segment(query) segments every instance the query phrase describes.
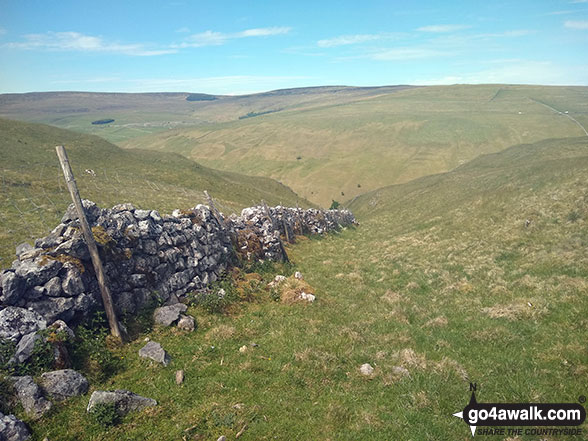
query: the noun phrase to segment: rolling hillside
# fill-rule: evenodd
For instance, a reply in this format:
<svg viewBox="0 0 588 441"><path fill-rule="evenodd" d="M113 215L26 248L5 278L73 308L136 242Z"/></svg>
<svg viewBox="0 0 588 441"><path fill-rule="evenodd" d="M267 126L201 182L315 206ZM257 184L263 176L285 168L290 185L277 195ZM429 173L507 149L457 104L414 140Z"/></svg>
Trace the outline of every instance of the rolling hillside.
<svg viewBox="0 0 588 441"><path fill-rule="evenodd" d="M41 437L72 440L150 439L156 432L158 440L237 438L249 440L271 439L396 440L470 440L470 428L452 415L468 404L470 383L478 384L478 402L519 403L575 402L585 388L588 371L588 296L588 228L588 140L582 138L547 140L513 147L499 153L483 156L450 172L383 189L356 199L350 206L360 214L361 226L318 240L303 240L288 249L291 260L317 295L316 303L294 305L273 301L265 285L275 274L255 274L265 281L250 293L251 302L234 305L226 314L212 314L192 305L188 312L198 317L198 331L186 335L171 328L155 329L114 352L123 367L110 379L91 386L96 389L125 388L157 400L157 409L127 416L117 427L102 427L86 415L87 397L75 397L43 422L31 423ZM145 336L162 344L173 358L170 367L155 366L137 357ZM174 372L183 368L186 381L176 386ZM375 369L369 376L359 372L365 362ZM516 439L532 441L538 437L524 434Z"/></svg>
<svg viewBox="0 0 588 441"><path fill-rule="evenodd" d="M203 124L230 121L297 108L309 108L331 104L340 104L405 89L409 86L360 87L327 86L280 90L248 95L232 96L180 93L103 93L81 92L59 92L12 94L0 94L0 117L24 121L44 123L79 132L95 134L115 143L141 136L184 127L199 126ZM97 125L91 123L104 119L115 119L111 124Z"/></svg>
<svg viewBox="0 0 588 441"><path fill-rule="evenodd" d="M328 206L332 200L345 201L367 191L391 184L407 182L418 177L448 171L483 154L498 152L516 144L534 142L550 138L575 137L585 135L582 125L588 128L588 87L554 87L487 85L483 86L440 86L404 90L346 103L299 110L288 110L221 124L211 124L196 128L172 130L152 136L134 139L121 144L127 148L142 148L179 153L214 168L270 177L280 180L311 201Z"/></svg>
<svg viewBox="0 0 588 441"><path fill-rule="evenodd" d="M206 189L217 200L220 210L228 214L265 199L268 203L308 206L308 202L300 198L288 188L272 179L246 176L235 173L215 171L176 154L135 150L123 150L98 137L76 133L44 125L18 122L0 119L0 198L0 267L9 266L14 254L14 246L20 242L44 235L56 225L70 202L55 152L54 147L61 144L66 146L82 197L91 199L103 207L110 207L118 203L131 202L139 207L155 209L167 214L176 208L188 208L207 201L202 192ZM86 169L93 170L96 176L85 173Z"/></svg>

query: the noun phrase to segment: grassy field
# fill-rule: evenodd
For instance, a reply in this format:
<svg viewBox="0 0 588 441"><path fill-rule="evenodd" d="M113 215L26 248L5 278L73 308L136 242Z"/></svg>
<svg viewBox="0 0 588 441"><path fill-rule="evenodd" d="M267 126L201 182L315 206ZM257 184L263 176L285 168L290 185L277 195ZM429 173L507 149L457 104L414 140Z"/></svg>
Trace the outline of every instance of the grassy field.
<svg viewBox="0 0 588 441"><path fill-rule="evenodd" d="M228 214L264 200L268 203L308 206L308 202L300 198L287 187L269 178L250 177L234 173L218 171L202 166L177 154L134 150L123 150L98 137L72 132L48 126L0 119L0 238L0 267L10 266L14 256L14 246L24 241L43 236L56 226L71 201L65 185L54 148L57 144L66 146L82 197L95 201L100 206L106 208L122 202L130 202L139 207L159 210L167 214L176 208L188 208L207 201L202 191L207 190L216 200L221 211ZM85 169L94 170L96 177L85 173Z"/></svg>
<svg viewBox="0 0 588 441"><path fill-rule="evenodd" d="M60 92L17 94L0 94L0 117L25 121L43 123L83 133L98 135L111 142L118 143L137 137L163 132L171 129L237 120L249 114L283 111L289 109L318 107L328 104L340 104L401 90L407 86L390 86L367 88L329 86L279 90L257 94L238 96L215 96L216 100L187 101L188 93L116 93ZM103 118L116 119L113 123L102 125L92 125L92 122Z"/></svg>
<svg viewBox="0 0 588 441"><path fill-rule="evenodd" d="M241 120L166 131L153 136L135 138L120 145L128 147L177 152L214 168L274 178L286 184L303 197L328 207L332 200L347 201L365 192L388 185L406 182L422 176L448 171L482 154L497 152L516 144L537 142L544 139L582 136L585 132L569 116L588 128L588 87L558 87L481 85L477 86L444 86L409 89L339 104L326 103L322 106L304 109L292 109Z"/></svg>
<svg viewBox="0 0 588 441"><path fill-rule="evenodd" d="M240 440L470 440L470 428L451 414L463 410L469 399L469 383L477 383L479 402L576 402L588 383L588 271L588 197L588 144L585 137L544 141L510 148L503 152L482 157L451 172L383 189L356 199L350 206L359 214L360 226L322 239L302 240L288 250L295 267L275 271L301 271L318 296L315 304L287 304L273 301L265 289L253 290L250 301L235 304L223 314L212 314L194 306L188 311L198 318L199 328L193 334L157 329L114 351L124 367L110 379L92 384L92 389L127 388L159 401L157 408L127 416L120 425L106 429L89 420L85 412L88 396L63 404L43 423L32 423L36 439L83 440L215 440L221 435ZM174 361L165 369L139 359L137 353L147 335L168 350ZM185 369L186 381L178 387L173 379L176 369ZM358 370L364 362L375 367L373 375L365 378ZM511 440L538 440L530 435ZM273 276L262 272L266 282Z"/></svg>

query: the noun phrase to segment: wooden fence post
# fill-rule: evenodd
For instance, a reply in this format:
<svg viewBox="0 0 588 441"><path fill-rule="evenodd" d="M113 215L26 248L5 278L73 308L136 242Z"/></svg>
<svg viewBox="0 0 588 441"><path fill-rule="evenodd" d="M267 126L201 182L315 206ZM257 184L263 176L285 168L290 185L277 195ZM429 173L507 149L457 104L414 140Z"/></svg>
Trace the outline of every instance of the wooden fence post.
<svg viewBox="0 0 588 441"><path fill-rule="evenodd" d="M123 342L123 337L121 333L114 309L111 294L107 285L102 263L99 256L97 246L85 214L83 206L71 167L64 146L57 146L56 150L63 172L67 186L78 215L84 239L88 247L93 265L98 281L104 306L110 329L112 335Z"/></svg>

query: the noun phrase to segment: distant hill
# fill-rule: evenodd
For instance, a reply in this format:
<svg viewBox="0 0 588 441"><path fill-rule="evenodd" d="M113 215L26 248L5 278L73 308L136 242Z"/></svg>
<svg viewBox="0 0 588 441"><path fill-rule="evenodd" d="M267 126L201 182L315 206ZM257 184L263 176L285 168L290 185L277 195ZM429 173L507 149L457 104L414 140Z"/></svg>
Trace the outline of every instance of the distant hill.
<svg viewBox="0 0 588 441"><path fill-rule="evenodd" d="M577 221L584 224L588 220L588 137L561 139L550 139L531 144L524 144L511 147L499 153L483 155L449 172L419 178L407 183L385 187L360 195L347 205L360 219L387 218L390 222L389 227L391 231L415 231L435 225L452 230L481 231L492 226L524 228L527 220L534 224L563 224Z"/></svg>
<svg viewBox="0 0 588 441"><path fill-rule="evenodd" d="M211 167L278 179L311 201L328 207L333 199L342 202L374 189L453 169L483 154L497 152L519 143L530 143L551 138L577 137L585 134L579 123L588 129L588 87L559 87L494 85L464 86L457 85L404 89L377 89L372 96L356 97L352 102L332 103L320 97L322 106L293 108L235 121L167 131L121 143L122 147L138 147L179 153ZM292 93L305 94L304 90L295 89ZM329 93L338 95L337 89L330 88ZM268 96L256 100L271 100Z"/></svg>
<svg viewBox="0 0 588 441"><path fill-rule="evenodd" d="M271 179L245 176L240 174L209 169L177 154L136 150L123 150L98 137L76 133L44 125L0 119L0 180L1 184L0 219L0 267L9 266L14 253L14 246L20 242L44 235L58 223L70 201L59 166L54 147L61 144L66 146L82 197L91 199L103 207L110 207L118 203L131 202L139 207L157 209L166 214L177 208L188 208L200 203L207 203L202 191L207 190L215 199L222 212L230 213L264 200L269 204L280 204L310 206L307 201L299 197L287 187ZM95 172L94 176L84 170Z"/></svg>
<svg viewBox="0 0 588 441"><path fill-rule="evenodd" d="M96 134L112 142L119 142L136 137L180 127L200 126L204 124L237 120L245 115L303 107L314 107L329 104L338 104L403 89L409 86L363 87L325 86L317 87L279 90L255 94L235 96L212 95L200 93L104 93L82 92L40 92L20 94L0 94L0 117L24 121L44 123L84 133ZM91 122L105 118L115 118L117 123L104 127L92 126Z"/></svg>

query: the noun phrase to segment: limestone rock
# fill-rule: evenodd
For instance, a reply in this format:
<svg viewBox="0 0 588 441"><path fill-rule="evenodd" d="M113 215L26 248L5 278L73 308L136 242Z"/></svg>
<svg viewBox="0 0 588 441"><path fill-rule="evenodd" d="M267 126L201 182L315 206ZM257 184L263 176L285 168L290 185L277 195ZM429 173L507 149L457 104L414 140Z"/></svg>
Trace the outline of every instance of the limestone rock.
<svg viewBox="0 0 588 441"><path fill-rule="evenodd" d="M374 373L374 369L369 363L365 363L360 367L360 371L362 375L366 376L370 376Z"/></svg>
<svg viewBox="0 0 588 441"><path fill-rule="evenodd" d="M147 407L157 406L157 402L153 399L144 397L127 390L117 390L113 391L94 391L91 396L86 410L90 413L97 404L103 403L105 404L114 403L118 413L123 416L132 411L137 411Z"/></svg>
<svg viewBox="0 0 588 441"><path fill-rule="evenodd" d="M24 441L30 438L31 435L25 424L21 421L17 419L14 415L5 415L0 412L0 440L5 441Z"/></svg>
<svg viewBox="0 0 588 441"><path fill-rule="evenodd" d="M41 386L47 395L56 400L61 401L71 397L85 394L88 390L89 385L87 380L84 376L72 369L64 369L45 373L41 375Z"/></svg>
<svg viewBox="0 0 588 441"><path fill-rule="evenodd" d="M0 339L8 339L17 343L21 338L24 335L46 328L46 321L42 316L35 312L19 307L10 306L0 311Z"/></svg>
<svg viewBox="0 0 588 441"><path fill-rule="evenodd" d="M196 323L194 318L192 316L186 315L181 315L180 319L178 322L177 327L180 329L187 331L194 331L196 327Z"/></svg>
<svg viewBox="0 0 588 441"><path fill-rule="evenodd" d="M160 307L155 309L153 316L155 324L165 326L169 326L179 320L181 313L187 311L187 306L181 303L177 303L172 305Z"/></svg>
<svg viewBox="0 0 588 441"><path fill-rule="evenodd" d="M9 379L13 382L13 386L17 397L27 414L34 419L39 419L51 409L53 405L43 395L41 389L33 380L32 376L22 376L20 377L12 377Z"/></svg>
<svg viewBox="0 0 588 441"><path fill-rule="evenodd" d="M161 346L159 343L153 341L149 341L144 347L139 350L139 356L143 358L148 358L152 360L167 366L171 360L170 356L167 353Z"/></svg>
<svg viewBox="0 0 588 441"><path fill-rule="evenodd" d="M177 370L175 376L177 386L178 385L182 384L184 380L184 371L182 370Z"/></svg>
<svg viewBox="0 0 588 441"><path fill-rule="evenodd" d="M26 362L31 357L36 342L43 339L42 337L37 334L37 332L32 332L23 336L17 344L14 356L9 360L9 365L16 364L21 364Z"/></svg>
<svg viewBox="0 0 588 441"><path fill-rule="evenodd" d="M6 305L14 305L24 294L25 283L23 279L11 271L6 271L0 275L0 289L1 293L0 298L0 302Z"/></svg>

